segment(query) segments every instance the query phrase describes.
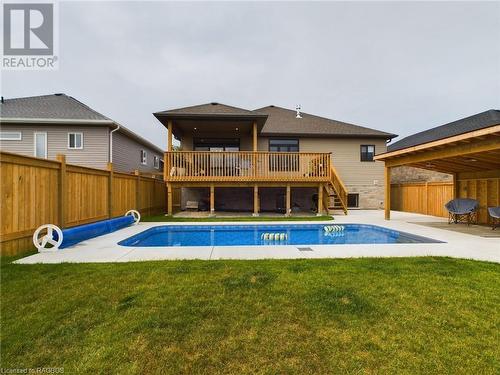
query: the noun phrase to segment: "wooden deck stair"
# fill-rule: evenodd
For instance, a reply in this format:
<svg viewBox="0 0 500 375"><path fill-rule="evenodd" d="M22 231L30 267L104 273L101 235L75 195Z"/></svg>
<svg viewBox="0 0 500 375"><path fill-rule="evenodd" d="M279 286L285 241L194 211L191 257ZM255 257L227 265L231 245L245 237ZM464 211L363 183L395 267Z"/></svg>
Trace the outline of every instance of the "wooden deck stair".
<svg viewBox="0 0 500 375"><path fill-rule="evenodd" d="M325 200L327 205L326 209L330 212L336 210L342 210L346 216L347 214L347 196L348 192L338 173L335 168L331 165L331 176L329 182L325 186L325 188L328 199Z"/></svg>

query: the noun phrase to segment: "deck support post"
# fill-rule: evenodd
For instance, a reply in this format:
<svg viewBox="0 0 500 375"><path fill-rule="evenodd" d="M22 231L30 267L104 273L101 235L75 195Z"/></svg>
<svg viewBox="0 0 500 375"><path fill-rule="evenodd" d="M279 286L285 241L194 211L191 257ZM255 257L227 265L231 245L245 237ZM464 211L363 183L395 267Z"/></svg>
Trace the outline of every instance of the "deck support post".
<svg viewBox="0 0 500 375"><path fill-rule="evenodd" d="M210 186L210 217L215 216L215 188L213 184L211 185Z"/></svg>
<svg viewBox="0 0 500 375"><path fill-rule="evenodd" d="M172 185L171 183L167 183L167 214L168 216L172 216L173 214L173 209L172 190Z"/></svg>
<svg viewBox="0 0 500 375"><path fill-rule="evenodd" d="M256 152L258 149L258 143L257 138L258 140L257 127L257 123L255 122L253 122L252 132L253 138L253 152Z"/></svg>
<svg viewBox="0 0 500 375"><path fill-rule="evenodd" d="M286 209L285 216L291 216L291 188L290 184L287 184L286 187Z"/></svg>
<svg viewBox="0 0 500 375"><path fill-rule="evenodd" d="M173 124L172 120L169 120L167 124L168 133L167 136L167 151L170 152L172 151L172 147L173 131Z"/></svg>
<svg viewBox="0 0 500 375"><path fill-rule="evenodd" d="M320 183L318 186L318 203L317 216L322 216L323 212L323 184Z"/></svg>
<svg viewBox="0 0 500 375"><path fill-rule="evenodd" d="M258 185L254 185L254 196L253 200L254 206L254 211L252 215L252 216L256 217L259 216L259 198Z"/></svg>
<svg viewBox="0 0 500 375"><path fill-rule="evenodd" d="M386 166L385 169L384 179L385 181L385 197L384 201L385 215L385 220L390 220L391 197L391 167Z"/></svg>

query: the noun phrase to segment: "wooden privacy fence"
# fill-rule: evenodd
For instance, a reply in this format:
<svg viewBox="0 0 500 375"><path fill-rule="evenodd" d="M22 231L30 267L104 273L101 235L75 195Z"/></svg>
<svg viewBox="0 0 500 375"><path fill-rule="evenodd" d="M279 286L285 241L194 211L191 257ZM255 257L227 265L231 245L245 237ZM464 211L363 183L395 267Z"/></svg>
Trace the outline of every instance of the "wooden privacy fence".
<svg viewBox="0 0 500 375"><path fill-rule="evenodd" d="M435 216L448 217L448 213L444 206L449 200L453 199L454 195L452 182L437 182L433 183L417 183L395 184L391 184L391 209L398 211L412 212L431 215ZM500 178L494 177L489 178L461 178L457 179L456 194L457 198L469 198L476 199L479 203L479 208L477 216L478 222L483 224L490 223L490 218L488 214L487 207L500 206Z"/></svg>
<svg viewBox="0 0 500 375"><path fill-rule="evenodd" d="M0 243L1 253L5 255L13 255L32 248L31 237L35 229L42 224L51 223L63 227L69 227L123 215L127 210L136 209L145 215L164 213L166 205L166 187L163 180L138 175L113 172L111 164L108 171L66 164L64 156L59 156L57 161L34 158L4 152L0 152L0 172L1 194L0 219Z"/></svg>
<svg viewBox="0 0 500 375"><path fill-rule="evenodd" d="M417 183L395 184L391 184L391 209L398 211L410 212L443 217L447 217L448 214L444 206L449 200L453 199L453 183L449 182L437 182L435 183Z"/></svg>

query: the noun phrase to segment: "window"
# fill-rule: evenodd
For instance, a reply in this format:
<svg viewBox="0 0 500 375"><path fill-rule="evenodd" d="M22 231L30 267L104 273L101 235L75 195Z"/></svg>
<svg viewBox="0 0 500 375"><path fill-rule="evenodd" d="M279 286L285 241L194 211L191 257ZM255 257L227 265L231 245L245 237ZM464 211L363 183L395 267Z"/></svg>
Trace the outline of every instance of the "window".
<svg viewBox="0 0 500 375"><path fill-rule="evenodd" d="M269 157L269 171L280 171L284 172L289 171L299 171L299 155L293 155L285 157L282 155L275 154L271 154ZM299 152L299 139L269 139L269 152Z"/></svg>
<svg viewBox="0 0 500 375"><path fill-rule="evenodd" d="M269 142L269 151L272 152L298 152L299 150L299 143L298 139L270 139Z"/></svg>
<svg viewBox="0 0 500 375"><path fill-rule="evenodd" d="M40 158L47 158L47 133L43 132L35 132L34 135L34 147L35 149L34 156Z"/></svg>
<svg viewBox="0 0 500 375"><path fill-rule="evenodd" d="M1 131L0 134L0 140L21 140L22 138L21 132L15 132Z"/></svg>
<svg viewBox="0 0 500 375"><path fill-rule="evenodd" d="M154 156L154 168L159 169L159 158L158 156Z"/></svg>
<svg viewBox="0 0 500 375"><path fill-rule="evenodd" d="M359 195L358 193L354 194L350 193L352 194L348 194L347 200L347 204L348 208L355 208L359 207Z"/></svg>
<svg viewBox="0 0 500 375"><path fill-rule="evenodd" d="M193 138L193 147L194 151L240 151L240 138Z"/></svg>
<svg viewBox="0 0 500 375"><path fill-rule="evenodd" d="M375 145L361 145L361 161L368 161L372 162L374 161L375 151Z"/></svg>
<svg viewBox="0 0 500 375"><path fill-rule="evenodd" d="M68 149L83 149L83 133L68 133Z"/></svg>
<svg viewBox="0 0 500 375"><path fill-rule="evenodd" d="M145 150L141 150L141 164L143 165L147 165L147 154Z"/></svg>

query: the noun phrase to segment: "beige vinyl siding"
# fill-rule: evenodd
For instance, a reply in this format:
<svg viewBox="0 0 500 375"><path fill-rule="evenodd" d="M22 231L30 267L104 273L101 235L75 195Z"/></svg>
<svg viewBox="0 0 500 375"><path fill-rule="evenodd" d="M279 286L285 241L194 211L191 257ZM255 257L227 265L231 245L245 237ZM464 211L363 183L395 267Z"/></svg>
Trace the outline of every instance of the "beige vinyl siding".
<svg viewBox="0 0 500 375"><path fill-rule="evenodd" d="M359 193L359 208L368 209L383 208L384 192L384 163L379 161L371 162L362 162L360 155L360 145L375 145L375 154L386 152L386 143L384 139L362 138L314 138L298 137L299 141L299 152L332 152L332 162L350 193ZM269 137L259 137L258 144L259 151L268 151L268 145ZM282 138L298 138L296 137L279 137Z"/></svg>
<svg viewBox="0 0 500 375"><path fill-rule="evenodd" d="M29 124L23 125L8 125L2 124L1 131L20 131L23 138L19 141L0 141L0 149L4 151L16 153L29 156L34 156L34 132L47 132L47 159L56 159L57 154L65 154L67 163L72 164L96 168L105 169L108 161L108 128L95 126L55 125L33 125ZM68 132L83 133L83 149L68 149Z"/></svg>
<svg viewBox="0 0 500 375"><path fill-rule="evenodd" d="M161 167L158 169L154 168L154 156L156 156L160 159L163 159L163 155L149 147L143 145L123 134L118 131L113 133L113 162L114 170L127 173L130 173L136 170L149 173L163 173ZM147 164L145 165L141 164L141 150L145 150L147 154Z"/></svg>
<svg viewBox="0 0 500 375"><path fill-rule="evenodd" d="M383 183L384 169L384 163L376 161L374 162L360 162L360 145L375 145L375 154L386 152L386 143L384 139L331 138L299 138L299 148L300 152L331 152L333 164L346 184L373 184L374 180ZM268 137L259 137L259 142L258 149L261 151L268 151ZM284 138L297 138L295 137L281 137Z"/></svg>

